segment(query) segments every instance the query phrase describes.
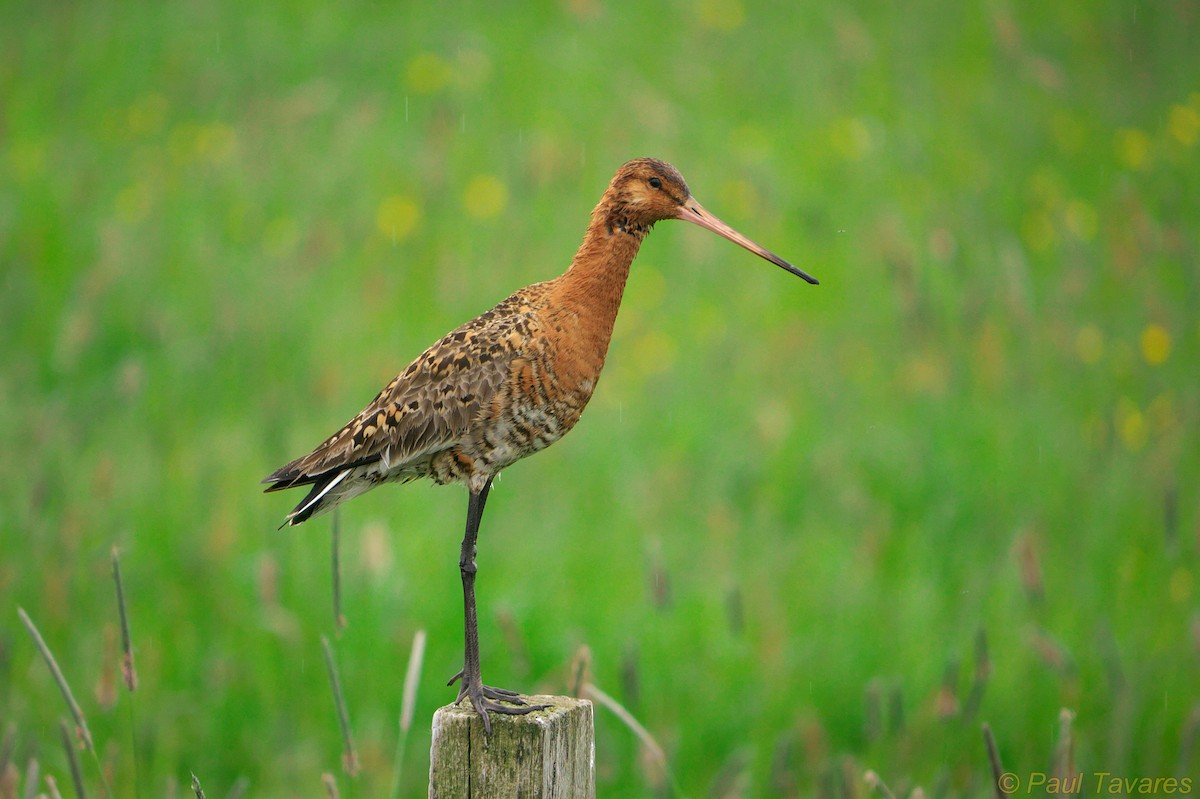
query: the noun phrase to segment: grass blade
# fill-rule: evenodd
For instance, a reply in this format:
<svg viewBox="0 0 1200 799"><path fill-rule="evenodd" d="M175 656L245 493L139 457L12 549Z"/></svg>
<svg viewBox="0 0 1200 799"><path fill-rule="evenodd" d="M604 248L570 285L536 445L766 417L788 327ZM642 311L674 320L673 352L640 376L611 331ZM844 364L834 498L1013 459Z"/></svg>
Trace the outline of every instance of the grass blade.
<svg viewBox="0 0 1200 799"><path fill-rule="evenodd" d="M333 512L331 542L332 595L335 631L340 634L348 624L342 610L342 588L340 550L341 530L339 509L335 508Z"/></svg>
<svg viewBox="0 0 1200 799"><path fill-rule="evenodd" d="M415 708L416 693L423 664L426 636L425 630L419 629L414 635L404 683L402 706L399 724L399 732L393 765L393 776L389 797L396 799L399 795L404 757Z"/></svg>
<svg viewBox="0 0 1200 799"><path fill-rule="evenodd" d="M37 787L41 772L39 762L35 759L31 758L26 769L25 776L25 788L23 794L24 799L35 799L37 792ZM14 783L12 796L16 796Z"/></svg>
<svg viewBox="0 0 1200 799"><path fill-rule="evenodd" d="M67 756L69 769L78 799L86 799L86 794L78 761L75 752L75 748L69 727L65 720L60 720L60 725L63 743Z"/></svg>
<svg viewBox="0 0 1200 799"><path fill-rule="evenodd" d="M400 725L401 730L407 733L411 727L412 719L414 714L416 693L423 664L426 638L426 632L421 628L414 635L405 677Z"/></svg>
<svg viewBox="0 0 1200 799"><path fill-rule="evenodd" d="M115 587L121 635L122 651L122 676L126 687L130 694L129 703L130 734L134 773L135 796L140 797L140 769L135 706L133 693L137 690L138 681L131 640L130 629L121 573L118 548L114 545L111 550L112 571Z"/></svg>
<svg viewBox="0 0 1200 799"><path fill-rule="evenodd" d="M93 741L85 717L52 653L32 620L22 607L18 607L17 611L19 617L30 633L36 645L46 662L60 690L76 724L76 733L81 743L86 749L94 751Z"/></svg>
<svg viewBox="0 0 1200 799"><path fill-rule="evenodd" d="M15 748L16 728L15 723L10 723L7 727L3 740L0 744L0 778L6 773L12 757Z"/></svg>
<svg viewBox="0 0 1200 799"><path fill-rule="evenodd" d="M864 773L863 778L868 787L872 789L885 799L896 799L895 795L880 776L874 770L869 770Z"/></svg>
<svg viewBox="0 0 1200 799"><path fill-rule="evenodd" d="M582 695L607 708L617 716L639 739L646 750L670 782L675 795L683 797L683 792L670 768L664 751L650 732L620 703L589 681L582 686Z"/></svg>
<svg viewBox="0 0 1200 799"><path fill-rule="evenodd" d="M344 745L343 762L343 767L347 774L353 777L359 773L360 767L357 753L352 736L348 714L340 679L330 643L325 635L321 639L326 666L329 674Z"/></svg>
<svg viewBox="0 0 1200 799"><path fill-rule="evenodd" d="M112 568L115 585L120 625L123 657L122 662L122 673L125 684L129 692L134 692L137 687L137 676L131 642L131 638L120 566L118 549L114 546L111 551Z"/></svg>
<svg viewBox="0 0 1200 799"><path fill-rule="evenodd" d="M989 724L985 722L982 726L982 730L992 775L992 783L995 799L1007 799L1008 794L1004 790L1002 778L1005 773L999 755L995 739Z"/></svg>

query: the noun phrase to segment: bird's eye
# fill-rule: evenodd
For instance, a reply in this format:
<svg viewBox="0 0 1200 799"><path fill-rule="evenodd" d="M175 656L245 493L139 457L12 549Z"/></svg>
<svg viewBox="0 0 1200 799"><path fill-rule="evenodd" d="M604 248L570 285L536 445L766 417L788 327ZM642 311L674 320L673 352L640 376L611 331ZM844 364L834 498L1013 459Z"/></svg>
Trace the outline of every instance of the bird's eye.
<svg viewBox="0 0 1200 799"><path fill-rule="evenodd" d="M662 189L662 181L657 177L651 177L648 182L650 186L656 189Z"/></svg>

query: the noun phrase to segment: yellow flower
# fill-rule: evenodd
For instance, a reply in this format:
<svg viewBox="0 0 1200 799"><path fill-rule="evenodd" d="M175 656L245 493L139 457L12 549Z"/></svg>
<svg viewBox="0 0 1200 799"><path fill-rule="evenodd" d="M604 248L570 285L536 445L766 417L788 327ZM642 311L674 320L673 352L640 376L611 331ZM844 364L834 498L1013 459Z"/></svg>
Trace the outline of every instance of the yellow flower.
<svg viewBox="0 0 1200 799"><path fill-rule="evenodd" d="M406 73L407 86L413 91L422 94L433 94L442 90L450 81L453 71L449 63L436 54L430 53L420 53L411 60L407 66Z"/></svg>
<svg viewBox="0 0 1200 799"><path fill-rule="evenodd" d="M1143 414L1134 402L1127 398L1122 398L1118 404L1116 415L1116 423L1117 431L1126 448L1131 452L1135 452L1143 448L1146 443L1148 436L1147 426Z"/></svg>
<svg viewBox="0 0 1200 799"><path fill-rule="evenodd" d="M1117 131L1115 138L1115 149L1120 160L1126 167L1136 170L1144 168L1148 162L1150 145L1149 137L1142 130L1132 129L1123 129Z"/></svg>
<svg viewBox="0 0 1200 799"><path fill-rule="evenodd" d="M403 240L415 230L421 219L421 211L416 201L406 195L392 195L387 197L381 202L376 214L376 225L379 232L385 237L395 241Z"/></svg>
<svg viewBox="0 0 1200 799"><path fill-rule="evenodd" d="M704 27L720 31L728 31L736 29L743 24L745 16L744 9L740 0L699 0L698 9L700 22Z"/></svg>
<svg viewBox="0 0 1200 799"><path fill-rule="evenodd" d="M1171 337L1167 330L1161 325L1153 323L1146 327L1141 336L1141 347L1143 356L1148 364L1157 365L1164 363L1168 358L1171 347Z"/></svg>
<svg viewBox="0 0 1200 799"><path fill-rule="evenodd" d="M507 204L508 194L506 185L494 175L484 174L476 176L469 181L463 197L463 205L469 214L480 219L492 218L502 213Z"/></svg>
<svg viewBox="0 0 1200 799"><path fill-rule="evenodd" d="M1200 112L1190 106L1180 105L1173 105L1169 113L1168 122L1168 128L1171 134L1181 143L1187 146L1193 146L1200 137Z"/></svg>

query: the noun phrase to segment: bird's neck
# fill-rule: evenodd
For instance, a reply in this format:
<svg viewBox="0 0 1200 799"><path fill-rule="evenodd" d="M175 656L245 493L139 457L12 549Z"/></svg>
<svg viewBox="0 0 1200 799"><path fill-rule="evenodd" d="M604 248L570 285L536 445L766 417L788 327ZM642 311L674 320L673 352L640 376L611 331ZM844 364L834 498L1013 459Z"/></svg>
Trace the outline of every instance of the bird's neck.
<svg viewBox="0 0 1200 799"><path fill-rule="evenodd" d="M570 267L558 280L559 298L577 312L607 326L606 342L619 308L631 265L650 226L634 228L602 204L593 213L591 222Z"/></svg>

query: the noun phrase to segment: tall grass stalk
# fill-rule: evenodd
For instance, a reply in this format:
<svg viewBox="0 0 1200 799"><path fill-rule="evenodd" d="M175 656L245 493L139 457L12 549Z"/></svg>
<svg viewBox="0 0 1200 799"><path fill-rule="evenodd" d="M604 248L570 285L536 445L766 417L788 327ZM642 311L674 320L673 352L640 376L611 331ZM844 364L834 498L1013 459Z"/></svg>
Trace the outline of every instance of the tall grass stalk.
<svg viewBox="0 0 1200 799"><path fill-rule="evenodd" d="M983 723L982 730L992 776L992 783L995 799L1006 799L1007 795L1002 787L1001 779L1004 773L996 742L989 723Z"/></svg>
<svg viewBox="0 0 1200 799"><path fill-rule="evenodd" d="M863 778L867 785L874 790L885 799L896 799L894 794L884 780L873 770L869 770L864 773Z"/></svg>
<svg viewBox="0 0 1200 799"><path fill-rule="evenodd" d="M360 767L357 751L355 747L351 731L348 713L340 678L329 640L326 636L321 636L322 647L337 711L344 746L343 767L347 774L353 777L359 773Z"/></svg>
<svg viewBox="0 0 1200 799"><path fill-rule="evenodd" d="M53 677L61 692L76 725L76 734L84 747L90 750L94 748L92 738L85 717L51 651L32 620L23 608L17 607L18 616L26 627L47 664Z"/></svg>
<svg viewBox="0 0 1200 799"><path fill-rule="evenodd" d="M61 692L75 722L75 733L81 743L91 754L106 795L112 799L112 793L107 781L82 710L75 698L65 677L48 646L33 621L22 607L18 607L18 615L26 627L46 662ZM68 729L64 721L64 730ZM77 782L82 787L82 781Z"/></svg>
<svg viewBox="0 0 1200 799"><path fill-rule="evenodd" d="M6 729L3 740L0 744L0 778L4 775L12 758L15 747L16 728L14 723L10 723Z"/></svg>
<svg viewBox="0 0 1200 799"><path fill-rule="evenodd" d="M682 789L668 763L665 752L654 737L623 705L589 681L582 686L582 695L607 708L617 716L639 739L668 780L675 796L684 796Z"/></svg>
<svg viewBox="0 0 1200 799"><path fill-rule="evenodd" d="M37 759L31 758L26 769L25 776L25 788L23 794L24 799L34 799L37 793L37 787L40 776L41 776L40 765ZM12 785L12 796L16 796L16 779ZM2 793L6 788L0 784L0 795L9 795ZM3 779L3 772L0 772L0 779Z"/></svg>
<svg viewBox="0 0 1200 799"><path fill-rule="evenodd" d="M393 764L393 777L389 797L396 799L399 795L404 757L415 708L416 693L423 664L426 638L426 632L420 628L414 635L405 678L397 744Z"/></svg>
<svg viewBox="0 0 1200 799"><path fill-rule="evenodd" d="M118 612L120 623L122 646L122 670L123 680L129 693L129 718L134 777L134 794L140 799L140 768L136 718L135 695L138 681L131 640L130 629L117 547L113 546L111 552L112 571L115 587Z"/></svg>
<svg viewBox="0 0 1200 799"><path fill-rule="evenodd" d="M332 523L331 544L332 594L335 631L339 634L345 629L347 622L342 610L342 588L340 550L341 531L340 518L340 509L334 508Z"/></svg>
<svg viewBox="0 0 1200 799"><path fill-rule="evenodd" d="M1060 779L1060 785L1069 782L1076 772L1074 761L1074 742L1072 728L1075 713L1067 708L1061 708L1059 716L1059 739L1055 749L1053 760L1053 775Z"/></svg>
<svg viewBox="0 0 1200 799"><path fill-rule="evenodd" d="M86 793L79 764L75 752L75 746L70 729L66 721L60 719L60 726L63 746L67 757L69 769L76 792L76 796L80 799L86 799Z"/></svg>

